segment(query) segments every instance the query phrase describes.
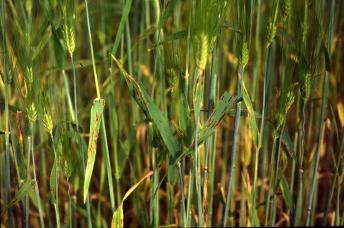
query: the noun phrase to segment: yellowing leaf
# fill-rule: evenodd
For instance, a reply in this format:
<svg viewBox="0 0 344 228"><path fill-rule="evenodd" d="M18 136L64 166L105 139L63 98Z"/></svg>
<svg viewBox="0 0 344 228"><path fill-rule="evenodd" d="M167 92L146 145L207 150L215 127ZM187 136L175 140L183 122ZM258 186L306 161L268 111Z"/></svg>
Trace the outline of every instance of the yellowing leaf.
<svg viewBox="0 0 344 228"><path fill-rule="evenodd" d="M100 125L104 108L105 104L105 100L103 99L95 99L93 103L93 105L91 109L90 132L89 142L88 147L88 154L86 170L85 174L84 187L84 201L85 203L86 199L90 182L93 170L96 154L97 140L98 138Z"/></svg>
<svg viewBox="0 0 344 228"><path fill-rule="evenodd" d="M123 218L124 218L123 214L123 210L122 206L124 205L120 205L115 211L112 218L111 228L120 228L124 227L123 222Z"/></svg>
<svg viewBox="0 0 344 228"><path fill-rule="evenodd" d="M129 196L142 182L153 174L153 173L154 172L150 171L138 182L129 189L124 196L121 203L115 211L113 215L111 224L111 228L122 228L123 226L123 221L124 217L123 210L123 206L124 200L126 200Z"/></svg>
<svg viewBox="0 0 344 228"><path fill-rule="evenodd" d="M343 126L344 128L344 106L342 102L338 102L337 105L337 109L340 122L342 128Z"/></svg>
<svg viewBox="0 0 344 228"><path fill-rule="evenodd" d="M253 134L253 139L255 143L256 146L260 147L260 145L258 145L259 133L260 135L258 128L256 120L256 116L254 111L252 102L249 95L244 83L242 83L242 87L243 99L248 111L250 117L250 121L249 126L250 124L251 131Z"/></svg>
<svg viewBox="0 0 344 228"><path fill-rule="evenodd" d="M240 137L243 139L241 140L243 143L242 147L242 151L240 154L240 159L243 165L246 167L251 163L252 151L252 140L253 142L252 135L252 131L250 130L249 121L250 121L249 119L245 119L243 129L240 134Z"/></svg>

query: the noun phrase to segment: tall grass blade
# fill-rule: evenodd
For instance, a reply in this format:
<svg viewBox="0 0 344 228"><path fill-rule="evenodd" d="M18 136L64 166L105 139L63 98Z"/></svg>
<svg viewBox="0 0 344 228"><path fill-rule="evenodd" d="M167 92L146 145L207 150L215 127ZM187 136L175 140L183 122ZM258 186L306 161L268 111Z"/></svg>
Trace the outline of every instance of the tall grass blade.
<svg viewBox="0 0 344 228"><path fill-rule="evenodd" d="M86 200L87 196L94 166L94 164L96 156L97 147L97 143L102 116L105 104L105 100L101 99L95 99L92 106L91 110L90 131L89 141L87 155L88 155L84 182L83 190L84 198L84 203Z"/></svg>

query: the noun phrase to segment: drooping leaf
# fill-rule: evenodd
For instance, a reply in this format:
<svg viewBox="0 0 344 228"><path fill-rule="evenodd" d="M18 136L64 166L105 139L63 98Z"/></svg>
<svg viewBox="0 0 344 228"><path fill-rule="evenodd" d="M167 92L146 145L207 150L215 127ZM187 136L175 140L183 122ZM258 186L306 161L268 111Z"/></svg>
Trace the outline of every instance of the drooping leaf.
<svg viewBox="0 0 344 228"><path fill-rule="evenodd" d="M212 113L209 117L204 126L199 130L197 143L198 145L204 142L207 138L208 137L214 133L216 128L221 121L224 116L229 113L229 111L236 103L240 101L240 98L231 96L228 92L225 92L220 99ZM172 159L171 164L175 164L174 165L184 157L194 152L194 142L195 144L194 140L189 147L189 148L178 154Z"/></svg>
<svg viewBox="0 0 344 228"><path fill-rule="evenodd" d="M34 189L35 183L35 181L33 180L26 180L21 186L13 199L11 200L7 206L8 208L13 206L14 205L18 202L22 200L30 191Z"/></svg>
<svg viewBox="0 0 344 228"><path fill-rule="evenodd" d="M153 173L154 172L150 171L134 185L126 192L121 202L118 207L115 211L113 215L111 224L111 228L119 228L123 227L123 220L124 216L123 211L123 204L124 202L130 195L142 182L153 174Z"/></svg>
<svg viewBox="0 0 344 228"><path fill-rule="evenodd" d="M144 89L143 85L130 75L126 71L123 67L121 63L113 56L112 57L125 78L126 82L128 86L132 91L132 95L140 107L142 109L149 119L151 119L156 126L160 134L163 141L169 152L173 156L178 154L179 148L178 142L174 136L167 120L155 104L150 96L146 90Z"/></svg>
<svg viewBox="0 0 344 228"><path fill-rule="evenodd" d="M225 115L229 113L229 110L240 100L238 99L240 98L231 96L228 92L225 92L220 99L216 106L214 110L208 119L205 124L199 132L198 139L198 144L202 143L205 139L214 133L217 126Z"/></svg>
<svg viewBox="0 0 344 228"><path fill-rule="evenodd" d="M90 134L88 148L87 155L88 153L84 184L84 203L86 200L89 186L94 166L95 159L96 155L97 139L98 141L99 130L103 112L105 104L105 100L98 98L94 100L91 110L90 130Z"/></svg>
<svg viewBox="0 0 344 228"><path fill-rule="evenodd" d="M153 172L151 171L149 172L143 177L134 185L126 192L122 200L122 205L125 199L126 200L130 195L142 182L153 174Z"/></svg>

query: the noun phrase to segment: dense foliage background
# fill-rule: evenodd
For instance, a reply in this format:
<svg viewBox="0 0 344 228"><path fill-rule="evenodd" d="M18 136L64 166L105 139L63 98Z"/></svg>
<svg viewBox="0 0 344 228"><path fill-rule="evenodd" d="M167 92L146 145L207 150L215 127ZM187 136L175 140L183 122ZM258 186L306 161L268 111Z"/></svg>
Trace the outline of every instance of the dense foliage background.
<svg viewBox="0 0 344 228"><path fill-rule="evenodd" d="M1 227L68 227L233 226L344 225L343 161L344 143L344 88L342 80L344 73L344 0L275 0L271 1L251 0L116 0L79 1L65 0L2 0L0 4L1 35L0 40L0 133Z"/></svg>

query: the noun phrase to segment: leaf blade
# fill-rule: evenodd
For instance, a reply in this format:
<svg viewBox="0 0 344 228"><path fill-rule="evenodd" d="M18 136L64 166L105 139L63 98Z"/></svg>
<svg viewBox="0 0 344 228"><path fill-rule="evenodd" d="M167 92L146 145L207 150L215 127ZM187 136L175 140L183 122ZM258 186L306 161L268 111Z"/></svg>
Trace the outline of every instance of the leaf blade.
<svg viewBox="0 0 344 228"><path fill-rule="evenodd" d="M242 90L243 100L247 108L250 118L249 124L250 126L251 131L252 131L255 144L256 145L258 145L259 139L259 134L258 126L256 120L256 116L255 112L253 108L253 105L247 90L244 83L242 83Z"/></svg>
<svg viewBox="0 0 344 228"><path fill-rule="evenodd" d="M105 104L105 100L103 99L98 99L98 98L94 100L91 110L90 130L90 134L88 148L87 154L88 154L86 169L85 175L84 186L83 191L84 189L84 202L86 202L87 195L90 182L94 166L95 159L96 155L96 151L97 143L102 116Z"/></svg>
<svg viewBox="0 0 344 228"><path fill-rule="evenodd" d="M130 195L142 182L153 174L152 170L143 177L134 185L126 192L120 204L113 214L111 225L111 228L119 228L123 227L123 221L124 217L123 210L123 204L124 202Z"/></svg>
<svg viewBox="0 0 344 228"><path fill-rule="evenodd" d="M205 126L200 130L198 137L198 144L202 143L206 138L213 134L216 128L222 119L230 110L233 105L239 101L238 97L231 96L228 92L225 92L220 99L216 106L214 110L206 122Z"/></svg>
<svg viewBox="0 0 344 228"><path fill-rule="evenodd" d="M174 157L179 151L179 146L177 141L173 134L168 122L168 121L161 112L155 104L150 96L143 86L143 85L130 75L127 72L123 67L121 63L112 55L112 57L125 78L128 87L133 89L133 96L140 107L144 112L148 118L151 118L154 123L157 127L162 138L170 154Z"/></svg>

